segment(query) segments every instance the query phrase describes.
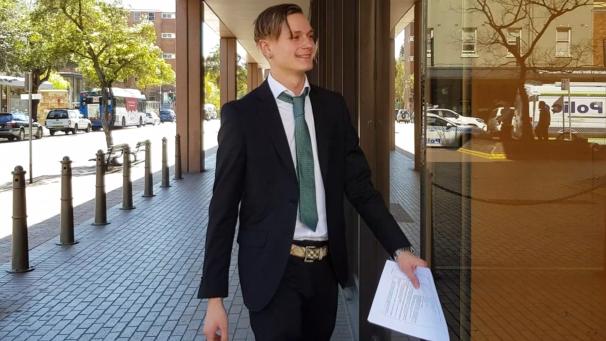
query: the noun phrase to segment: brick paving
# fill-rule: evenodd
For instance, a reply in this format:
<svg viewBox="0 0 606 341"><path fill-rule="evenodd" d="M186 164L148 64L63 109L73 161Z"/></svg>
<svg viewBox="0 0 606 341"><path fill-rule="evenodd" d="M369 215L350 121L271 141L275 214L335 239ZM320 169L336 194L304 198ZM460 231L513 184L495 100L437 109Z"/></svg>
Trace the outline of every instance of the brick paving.
<svg viewBox="0 0 606 341"><path fill-rule="evenodd" d="M599 189L566 202L535 206L520 206L463 200L456 193L469 193L476 198L528 198L537 199L558 197L588 186L587 182L563 179L557 174L581 166L578 162L568 165L561 162L551 165L549 174L536 173L536 164L475 164L461 168L460 162L434 163L434 182L442 187L433 187L436 282L452 339L605 339L603 326L606 319L606 293L604 289L604 272L600 271L605 235L602 229L606 191ZM210 170L201 174L187 174L183 181L172 181L169 189L159 188L160 175L155 174L155 198L141 198L142 180L134 182L134 211L120 211L120 189L108 194L110 226L92 227L92 201L76 207L76 237L81 243L70 247L57 247L58 215L30 228L30 262L37 269L27 274L7 274L8 258L0 259L0 340L130 340L147 339L170 340L200 340L206 302L195 298L200 277L207 213L214 173ZM414 246L419 249L420 199L419 174L412 170L412 160L400 151L391 154L391 207ZM230 322L231 340L253 340L246 309L242 302L236 266L237 243L232 254L229 297L225 302ZM352 340L346 305L341 298L334 340ZM512 186L521 175L537 187ZM473 186L459 180L472 170ZM416 340L393 332L392 341ZM0 241L0 251L11 251L6 239ZM214 157L209 152L206 165L214 165ZM473 279L467 266L474 263ZM501 182L494 182L496 168ZM564 269L553 271L554 264Z"/></svg>
<svg viewBox="0 0 606 341"><path fill-rule="evenodd" d="M91 227L93 201L75 207L77 218L76 237L81 243L70 247L57 247L58 216L32 227L39 235L31 244L30 262L37 270L19 275L4 273L10 266L7 258L0 268L0 340L49 340L126 339L200 340L206 302L196 298L201 269L207 212L214 175L213 168L201 174L187 174L183 181L171 181L172 188L159 188L160 175L155 174L154 198L141 198L142 180L134 182L134 203L137 208L132 211L120 211L121 189L108 193L109 220L111 224L104 227ZM458 335L460 315L467 315L469 298L461 300L461 276L460 269L448 269L448 265L459 266L461 234L460 226L452 223L461 217L461 204L451 194L435 190L434 208L452 219L435 221L438 259L444 265L437 275L438 288L453 340L469 335ZM413 161L400 150L391 154L391 205L400 225L419 250L420 202L419 174L413 171ZM235 243L232 256L229 297L225 301L230 323L230 335L232 340L253 340L247 311L242 302L236 265L237 247ZM474 337L501 337L500 331L491 334L493 312L479 314L488 304L476 304L474 314L474 328L481 328L484 334L475 333ZM344 300L341 296L337 326L332 340L353 340ZM435 173L437 179L460 179L460 167L451 164L442 166ZM417 340L393 332L392 341ZM215 165L213 152L208 154L207 165ZM484 275L487 285L493 285L492 276ZM487 319L491 328L482 328Z"/></svg>
<svg viewBox="0 0 606 341"><path fill-rule="evenodd" d="M413 155L397 147L396 152L391 153L390 162L390 170L391 184L390 201L392 205L397 204L405 211L407 215L413 221L397 219L398 215L394 213L392 207L392 213L416 250L420 250L420 174L414 171L414 164ZM418 339L395 332L391 332L391 341L414 341Z"/></svg>
<svg viewBox="0 0 606 341"><path fill-rule="evenodd" d="M58 236L46 241L39 240L37 247L31 246L30 263L36 270L22 274L9 274L10 262L0 265L0 340L134 340L147 339L170 340L199 340L207 301L196 299L203 259L205 228L208 218L208 207L214 174L213 169L200 174L187 174L183 181L172 181L170 189L163 189L156 183L153 198L142 198L140 192L133 195L135 211L120 211L119 199L112 199L115 205L108 210L109 226L92 227L93 216L76 226L77 245L65 247L57 246ZM231 340L254 340L240 290L236 263L238 249L235 243L232 255L229 295L225 302L230 324ZM341 297L336 328L333 340L352 340L351 326ZM56 217L46 222L40 229L50 230ZM207 165L214 165L214 155L207 157Z"/></svg>

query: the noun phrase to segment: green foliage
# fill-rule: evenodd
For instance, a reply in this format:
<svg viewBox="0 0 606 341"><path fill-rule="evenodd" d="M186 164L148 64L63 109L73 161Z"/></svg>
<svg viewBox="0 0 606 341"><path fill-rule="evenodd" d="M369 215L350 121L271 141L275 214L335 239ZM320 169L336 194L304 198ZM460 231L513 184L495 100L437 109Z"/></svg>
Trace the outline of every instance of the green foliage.
<svg viewBox="0 0 606 341"><path fill-rule="evenodd" d="M22 24L25 13L25 8L16 0L0 0L0 72L12 73L18 71L17 63L18 59L19 47L23 45L26 39L23 30L24 25Z"/></svg>
<svg viewBox="0 0 606 341"><path fill-rule="evenodd" d="M57 16L57 20L49 25L48 30L60 32L67 38L62 45L71 52L85 78L94 84L100 87L103 95L103 102L106 102L110 94L112 85L117 81L125 81L132 77L136 78L138 87L165 84L174 84L175 74L170 67L162 58L161 51L155 44L156 39L155 30L152 24L148 22L140 23L132 27L128 27L128 12L117 3L101 0L39 0L40 12ZM104 129L108 146L112 144L108 120L110 112L104 112ZM109 106L105 105L106 111Z"/></svg>
<svg viewBox="0 0 606 341"><path fill-rule="evenodd" d="M238 56L237 71L237 98L240 98L244 96L248 93L248 81L247 77L248 77L247 73L248 71L245 64L240 62L240 56Z"/></svg>
<svg viewBox="0 0 606 341"><path fill-rule="evenodd" d="M215 105L216 108L220 108L220 93L219 89L215 83L211 81L207 80L205 80L205 103L209 103Z"/></svg>
<svg viewBox="0 0 606 341"><path fill-rule="evenodd" d="M216 108L220 108L220 63L219 46L216 46L211 53L205 60L205 99L205 103L209 103L215 105Z"/></svg>
<svg viewBox="0 0 606 341"><path fill-rule="evenodd" d="M151 22L142 22L132 27L128 27L128 12L117 3L98 0L39 0L44 13L52 13L59 17L48 30L60 31L63 36L68 38L63 45L71 51L83 75L94 84L103 87L110 87L115 81L125 81L131 77L137 78L137 85L141 87L164 84L173 84L175 76L170 67L162 58L161 51L155 44L156 39L155 30Z"/></svg>
<svg viewBox="0 0 606 341"><path fill-rule="evenodd" d="M397 58L395 66L395 94L394 98L395 102L395 109L403 108L406 102L405 93L405 83L406 79L405 68L404 62L402 58Z"/></svg>
<svg viewBox="0 0 606 341"><path fill-rule="evenodd" d="M48 80L52 85L54 89L61 90L68 90L70 85L68 81L64 79L61 75L55 72L54 72L52 73L51 73L49 78Z"/></svg>
<svg viewBox="0 0 606 341"><path fill-rule="evenodd" d="M210 103L215 105L215 107L220 108L220 57L219 46L216 46L211 53L205 60L205 103ZM236 78L237 84L237 98L241 98L248 93L247 76L247 69L245 64L241 60L240 56L237 56L237 63Z"/></svg>

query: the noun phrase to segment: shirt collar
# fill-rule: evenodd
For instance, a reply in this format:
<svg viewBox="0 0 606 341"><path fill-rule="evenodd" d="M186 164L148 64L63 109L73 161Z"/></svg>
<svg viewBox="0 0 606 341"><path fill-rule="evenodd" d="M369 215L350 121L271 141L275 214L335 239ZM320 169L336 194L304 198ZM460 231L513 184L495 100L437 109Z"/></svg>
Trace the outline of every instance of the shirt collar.
<svg viewBox="0 0 606 341"><path fill-rule="evenodd" d="M272 93L275 99L279 98L278 97L282 92L286 92L288 94L292 96L296 96L300 94L296 95L273 77L270 72L267 79L269 85ZM305 75L305 80L304 87L302 93L300 93L302 94L305 88L310 88L310 86L307 78ZM309 94L309 89L308 92Z"/></svg>

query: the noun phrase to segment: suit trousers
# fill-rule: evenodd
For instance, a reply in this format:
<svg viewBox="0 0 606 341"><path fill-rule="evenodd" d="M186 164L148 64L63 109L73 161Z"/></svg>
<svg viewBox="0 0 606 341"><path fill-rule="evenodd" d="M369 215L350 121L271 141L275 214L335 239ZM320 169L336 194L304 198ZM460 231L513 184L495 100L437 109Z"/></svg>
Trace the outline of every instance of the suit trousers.
<svg viewBox="0 0 606 341"><path fill-rule="evenodd" d="M266 307L259 311L250 311L250 323L257 341L310 341L329 341L335 326L338 298L338 284L335 274L327 257L319 261L306 263L303 259L290 255L285 273L274 296Z"/></svg>

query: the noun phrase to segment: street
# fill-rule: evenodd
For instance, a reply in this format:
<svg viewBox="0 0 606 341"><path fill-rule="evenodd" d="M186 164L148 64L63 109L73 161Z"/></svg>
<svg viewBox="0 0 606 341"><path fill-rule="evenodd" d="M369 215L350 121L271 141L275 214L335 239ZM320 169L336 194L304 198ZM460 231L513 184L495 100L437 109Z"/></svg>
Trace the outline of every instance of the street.
<svg viewBox="0 0 606 341"><path fill-rule="evenodd" d="M402 123L395 122L395 142L396 146L412 154L416 153L415 152L414 147L414 124L410 124Z"/></svg>
<svg viewBox="0 0 606 341"><path fill-rule="evenodd" d="M99 149L106 151L105 136L103 132L80 133L76 135L65 135L61 132L51 137L45 129L45 136L40 140L32 140L33 168L33 184L29 184L29 141L9 142L5 139L0 139L0 151L3 161L0 166L0 238L7 236L12 234L12 172L15 166L20 165L26 170L28 227L60 213L61 167L60 162L65 155L72 159L72 169L73 205L76 206L94 198L95 188L95 161L91 161ZM176 124L167 122L156 126L133 127L116 129L112 132L114 144L127 143L133 151L137 142L149 139L152 144L152 172L161 171L162 138L166 137L168 141L168 166L174 165ZM219 120L204 121L204 150L210 149L217 146L217 134L220 124ZM122 171L105 174L106 193L122 186ZM144 163L139 163L132 167L131 177L133 181L144 176ZM137 160L144 160L144 151L140 151L137 156Z"/></svg>

